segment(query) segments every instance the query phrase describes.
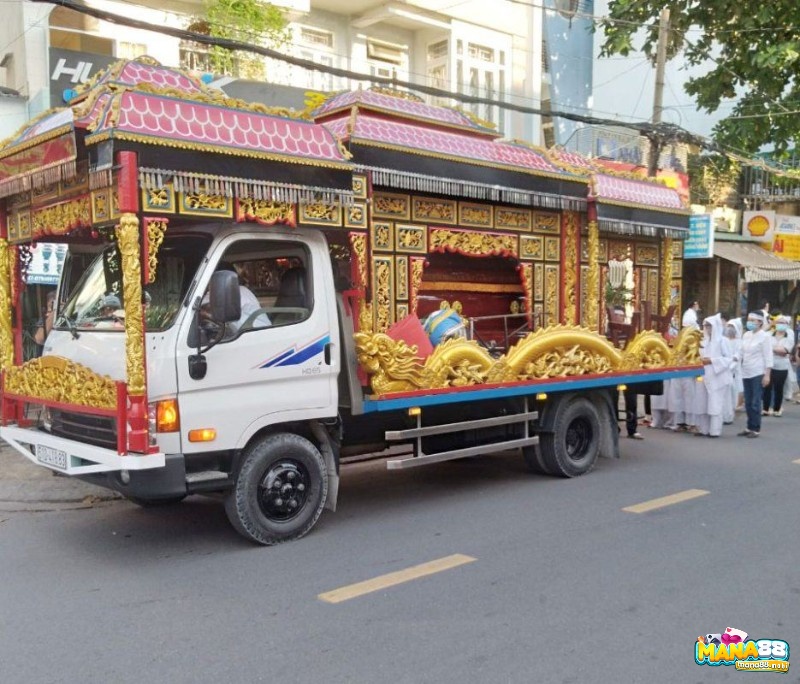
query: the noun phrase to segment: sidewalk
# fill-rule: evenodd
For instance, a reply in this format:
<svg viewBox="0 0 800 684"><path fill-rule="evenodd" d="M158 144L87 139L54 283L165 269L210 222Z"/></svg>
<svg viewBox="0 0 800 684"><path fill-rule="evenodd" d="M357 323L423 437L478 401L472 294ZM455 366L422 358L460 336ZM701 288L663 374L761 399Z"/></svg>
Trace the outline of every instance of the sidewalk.
<svg viewBox="0 0 800 684"><path fill-rule="evenodd" d="M0 448L0 510L9 511L57 510L67 508L90 507L98 502L121 498L119 494L81 481L75 478L52 474L48 468L36 466L4 442Z"/></svg>

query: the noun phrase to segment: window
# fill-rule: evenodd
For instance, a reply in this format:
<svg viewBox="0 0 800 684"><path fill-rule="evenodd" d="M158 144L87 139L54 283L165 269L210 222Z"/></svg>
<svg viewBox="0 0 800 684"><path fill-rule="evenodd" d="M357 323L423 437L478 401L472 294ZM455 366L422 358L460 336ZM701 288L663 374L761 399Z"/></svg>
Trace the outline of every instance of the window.
<svg viewBox="0 0 800 684"><path fill-rule="evenodd" d="M237 241L227 249L217 265L216 270L232 270L238 275L241 307L241 315L238 320L225 325L223 333L220 325L210 318L208 293L204 295L201 304L201 326L208 340L222 332L222 342L231 341L248 332L281 326L291 325L307 319L311 313L313 305L308 252L302 244L282 241L254 240Z"/></svg>
<svg viewBox="0 0 800 684"><path fill-rule="evenodd" d="M304 45L312 47L332 49L334 44L333 39L333 34L328 31L306 27L300 27L299 42Z"/></svg>
<svg viewBox="0 0 800 684"><path fill-rule="evenodd" d="M367 40L367 56L369 60L384 62L398 66L403 65L407 60L407 55L406 46L397 45L375 40Z"/></svg>
<svg viewBox="0 0 800 684"><path fill-rule="evenodd" d="M120 257L116 245L111 245L93 260L73 289L63 310L54 327L59 330L96 331L123 331L125 314ZM200 262L206 252L210 239L203 236L180 236L166 239L160 248L156 281L145 288L144 316L146 331L165 330L172 326Z"/></svg>
<svg viewBox="0 0 800 684"><path fill-rule="evenodd" d="M117 41L117 54L116 56L122 59L132 59L147 54L147 45L140 43L135 43L124 41Z"/></svg>
<svg viewBox="0 0 800 684"><path fill-rule="evenodd" d="M448 40L445 39L429 45L427 51L427 56L429 60L434 60L447 59L448 56L449 46Z"/></svg>
<svg viewBox="0 0 800 684"><path fill-rule="evenodd" d="M468 42L466 52L463 48L463 44L460 39L457 43L456 74L457 90L462 93L498 102L505 101L506 70L505 50L497 50L478 43ZM496 104L487 103L483 104L470 104L465 107L479 118L495 124L500 132L503 131L504 113Z"/></svg>

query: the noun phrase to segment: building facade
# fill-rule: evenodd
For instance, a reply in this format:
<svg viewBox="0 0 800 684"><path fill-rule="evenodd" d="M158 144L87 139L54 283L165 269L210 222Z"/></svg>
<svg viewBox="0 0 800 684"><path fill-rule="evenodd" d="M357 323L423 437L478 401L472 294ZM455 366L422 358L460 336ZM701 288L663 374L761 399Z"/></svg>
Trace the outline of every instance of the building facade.
<svg viewBox="0 0 800 684"><path fill-rule="evenodd" d="M510 111L498 105L506 102L528 107L585 111L591 90L591 35L575 12L591 9L592 0L547 0L546 6L535 3L428 0L389 1L371 0L276 0L272 3L284 9L291 29L290 43L279 50L326 67L335 67L366 75L363 81L265 59L262 80L274 85L295 88L294 94L284 88L266 91L262 82L242 85L248 74L234 62L218 83L227 92L269 100L269 104L297 105L306 91L332 92L370 86L369 77L391 78L491 100L499 104L463 104L464 109L478 118L493 123L503 136L549 145L562 142L573 132L569 123L536 116ZM207 46L152 32L117 25L60 7L19 1L4 4L5 21L0 24L0 45L8 46L0 57L0 84L10 96L0 97L0 139L8 136L27 120L50 108L64 105L64 94L116 59L148 55L165 64L211 73L213 65ZM114 0L89 0L93 8L160 26L188 28L205 12L203 0L118 2ZM425 96L430 104L458 105L452 98Z"/></svg>

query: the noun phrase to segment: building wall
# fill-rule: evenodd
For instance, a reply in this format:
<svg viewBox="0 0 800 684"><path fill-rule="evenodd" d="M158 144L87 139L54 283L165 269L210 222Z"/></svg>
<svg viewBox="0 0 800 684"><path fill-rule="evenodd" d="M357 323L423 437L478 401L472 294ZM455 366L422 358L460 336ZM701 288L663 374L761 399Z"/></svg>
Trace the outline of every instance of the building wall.
<svg viewBox="0 0 800 684"><path fill-rule="evenodd" d="M367 38L407 47L407 64L395 71L397 78L430 85L427 48L435 40L450 39L449 70L444 89L468 92L529 107L540 107L542 98L542 43L544 12L540 5L512 2L488 3L482 0L454 3L450 0L409 0L410 17L389 17L375 23L358 21L361 12L380 12L388 6L378 0L333 3L329 0L287 0L274 3L287 6L295 33L288 50L298 56L305 50L297 38L299 28L305 26L332 32L333 42L323 62L360 72L368 70L366 47ZM52 65L48 65L49 33L47 18L54 6L20 2L6 2L3 8L4 20L0 25L0 36L13 54L12 83L5 83L30 99L29 116L61 103L59 97L49 97ZM107 39L107 56L126 57L147 53L165 65L178 66L180 58L180 40L91 19L88 34ZM94 0L93 7L160 25L185 29L191 18L203 14L203 3L198 0L165 3L154 0L142 0L136 4L110 0ZM496 118L503 135L542 144L540 117L519 113L508 113L495 106L461 105L481 118ZM308 89L343 89L359 86L358 82L307 71L278 62L267 64L266 77L272 82ZM482 80L494 68L494 81L481 80L476 92L469 83L469 68L465 65L461 84L456 73L456 61L465 56L469 42L495 49L495 66L473 63ZM0 120L0 138L12 132L9 121ZM456 41L462 40L464 55L456 54ZM502 67L499 62L499 50L504 51ZM79 29L66 29L61 38L71 31L81 33ZM70 45L53 46L80 51Z"/></svg>

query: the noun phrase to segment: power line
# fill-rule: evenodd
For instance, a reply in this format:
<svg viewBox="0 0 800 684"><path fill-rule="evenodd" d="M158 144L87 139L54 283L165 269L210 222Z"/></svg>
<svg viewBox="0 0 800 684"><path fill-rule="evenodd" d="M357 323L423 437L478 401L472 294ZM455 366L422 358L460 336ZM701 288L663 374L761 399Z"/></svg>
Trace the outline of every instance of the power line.
<svg viewBox="0 0 800 684"><path fill-rule="evenodd" d="M235 40L213 37L193 31L152 24L136 19L126 17L85 5L74 0L30 0L31 2L53 4L114 24L154 32L205 45L220 47L228 50L249 52L311 70L326 73L355 81L376 83L396 89L400 88L425 94L433 97L450 99L469 104L481 104L532 115L560 118L590 125L621 127L636 131L648 139L656 147L666 143L683 142L723 154L727 154L720 145L674 124L666 123L653 124L648 121L627 122L554 110L548 111L537 108L444 90L391 77L374 76L336 67L318 64L313 61L284 54L272 49ZM736 160L780 173L776 169L771 169L761 160L744 159L736 154ZM524 4L519 0L508 0Z"/></svg>

